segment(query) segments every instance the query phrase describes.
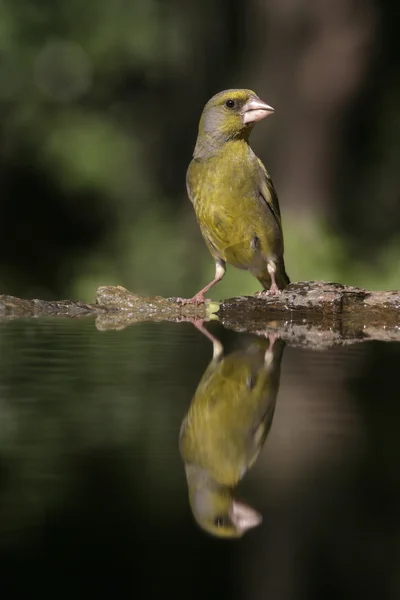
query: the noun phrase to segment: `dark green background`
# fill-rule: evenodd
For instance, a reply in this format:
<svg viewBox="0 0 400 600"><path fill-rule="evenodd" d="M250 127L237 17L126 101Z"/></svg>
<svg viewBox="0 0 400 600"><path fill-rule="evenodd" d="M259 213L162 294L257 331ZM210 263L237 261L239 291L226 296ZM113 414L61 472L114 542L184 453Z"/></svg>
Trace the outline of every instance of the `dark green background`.
<svg viewBox="0 0 400 600"><path fill-rule="evenodd" d="M84 5L76 0L18 0L0 5L0 292L31 297L71 296L92 301L97 284L119 284L142 293L178 295L193 294L213 273L213 262L201 238L185 189L185 173L195 141L201 109L210 96L227 87L250 87L277 110L275 115L255 128L252 144L271 172L280 198L285 236L287 268L292 280L321 278L377 288L398 288L400 256L399 163L400 156L398 3L347 0L320 2L195 0L189 4L179 0L89 0ZM215 298L258 290L258 283L247 274L230 269L225 281L211 294Z"/></svg>

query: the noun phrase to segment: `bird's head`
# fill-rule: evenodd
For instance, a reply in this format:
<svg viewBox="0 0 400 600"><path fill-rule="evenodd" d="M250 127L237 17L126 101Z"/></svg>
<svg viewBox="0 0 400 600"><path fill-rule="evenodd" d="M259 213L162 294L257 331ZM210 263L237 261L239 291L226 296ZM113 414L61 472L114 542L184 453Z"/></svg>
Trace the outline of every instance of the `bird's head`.
<svg viewBox="0 0 400 600"><path fill-rule="evenodd" d="M203 135L208 136L220 136L225 140L241 138L248 138L250 132L254 124L274 112L273 108L261 100L253 91L245 89L230 89L217 94L210 99L205 106L202 114L199 126L199 136Z"/></svg>
<svg viewBox="0 0 400 600"><path fill-rule="evenodd" d="M255 510L249 506L234 499L231 490L224 486L220 486L214 482L209 482L209 485L204 485L204 481L200 486L194 486L188 489L193 516L202 529L213 536L225 538L239 538L248 530L259 525L262 520L261 515Z"/></svg>

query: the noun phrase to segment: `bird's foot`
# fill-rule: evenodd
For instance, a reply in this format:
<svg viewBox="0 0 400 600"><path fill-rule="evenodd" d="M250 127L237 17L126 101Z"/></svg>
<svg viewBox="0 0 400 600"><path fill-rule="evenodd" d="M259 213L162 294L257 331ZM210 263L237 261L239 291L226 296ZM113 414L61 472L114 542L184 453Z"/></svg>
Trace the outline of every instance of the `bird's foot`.
<svg viewBox="0 0 400 600"><path fill-rule="evenodd" d="M201 293L197 293L196 295L191 298L187 299L188 298L176 298L176 301L181 304L184 305L192 304L196 306L201 304L205 304L205 301L210 301L203 296L205 295Z"/></svg>
<svg viewBox="0 0 400 600"><path fill-rule="evenodd" d="M275 296L281 294L281 291L276 284L277 283L272 283L269 289L267 290L265 289L255 293L253 297L268 297Z"/></svg>
<svg viewBox="0 0 400 600"><path fill-rule="evenodd" d="M281 290L280 290L275 282L273 282L270 287L269 291L270 295L279 295L281 292Z"/></svg>
<svg viewBox="0 0 400 600"><path fill-rule="evenodd" d="M252 333L261 337L264 337L269 340L270 344L270 348L271 350L273 346L275 342L275 341L281 337L279 333L269 330L257 330Z"/></svg>
<svg viewBox="0 0 400 600"><path fill-rule="evenodd" d="M182 305L186 304L191 301L190 300L186 298L178 297L173 297L170 299L177 303Z"/></svg>

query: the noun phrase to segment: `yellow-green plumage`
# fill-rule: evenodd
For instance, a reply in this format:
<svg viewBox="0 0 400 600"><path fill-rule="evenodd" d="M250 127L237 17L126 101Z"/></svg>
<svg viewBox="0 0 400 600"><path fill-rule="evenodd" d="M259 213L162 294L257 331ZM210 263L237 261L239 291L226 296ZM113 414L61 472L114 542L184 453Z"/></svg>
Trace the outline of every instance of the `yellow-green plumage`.
<svg viewBox="0 0 400 600"><path fill-rule="evenodd" d="M187 415L182 424L180 436L180 451L185 464L191 507L195 518L202 528L214 535L225 537L238 537L248 529L260 523L261 518L256 511L234 499L232 491L255 461L265 440L271 425L279 386L280 368L284 345L282 341L272 335L271 339L253 337L240 349L224 356L222 346L218 347L218 341L214 340L214 357L204 374L198 386Z"/></svg>
<svg viewBox="0 0 400 600"><path fill-rule="evenodd" d="M204 301L203 293L223 277L226 262L240 269L249 270L262 284L264 288L275 292L289 284L289 279L285 271L283 256L284 248L279 203L273 184L265 168L248 143L250 132L255 122L274 110L263 103L251 90L228 90L213 97L205 107L200 121L198 136L193 158L187 172L187 190L204 238L210 251L217 263L216 278L191 300ZM235 102L234 108L228 108L227 102Z"/></svg>

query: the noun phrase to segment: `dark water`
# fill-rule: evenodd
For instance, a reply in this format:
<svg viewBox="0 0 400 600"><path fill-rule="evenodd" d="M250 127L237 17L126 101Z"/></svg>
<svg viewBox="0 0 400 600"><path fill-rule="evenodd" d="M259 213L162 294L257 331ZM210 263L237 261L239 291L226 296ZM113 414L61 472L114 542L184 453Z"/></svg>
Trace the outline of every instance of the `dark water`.
<svg viewBox="0 0 400 600"><path fill-rule="evenodd" d="M121 331L99 332L92 321L57 320L10 321L0 324L0 585L2 598L132 598L215 598L287 600L285 599L400 598L400 345L371 342L320 352L291 347L241 334L233 334L214 323L206 326L223 344L228 361L210 366L213 349L211 342L190 324L139 324ZM238 500L262 516L262 522L234 540L217 537L233 527L229 520L229 502ZM182 451L186 453L186 463L201 463L201 488L190 505ZM195 431L179 446L179 433L197 387L198 393L191 421ZM236 471L244 478L232 493L229 484ZM197 524L193 510L199 510L206 522ZM208 522L215 528L214 536L206 532ZM204 413L217 415L211 425ZM198 387L208 366L207 380Z"/></svg>

